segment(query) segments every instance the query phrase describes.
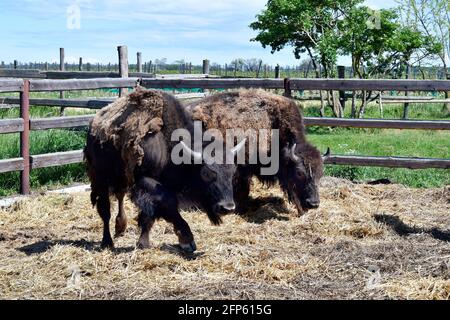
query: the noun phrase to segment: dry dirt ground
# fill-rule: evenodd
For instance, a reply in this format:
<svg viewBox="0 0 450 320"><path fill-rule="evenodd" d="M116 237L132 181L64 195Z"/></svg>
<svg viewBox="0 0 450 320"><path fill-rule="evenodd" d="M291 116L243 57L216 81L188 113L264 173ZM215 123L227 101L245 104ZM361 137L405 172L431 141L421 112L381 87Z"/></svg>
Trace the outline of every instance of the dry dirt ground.
<svg viewBox="0 0 450 320"><path fill-rule="evenodd" d="M357 184L334 178L324 178L321 184L321 208L298 217L292 206L284 201L278 188L267 189L255 182L251 212L244 216L228 215L220 227L211 226L204 213L197 211L182 212L194 232L199 251L191 256L181 255L176 246L177 240L170 226L160 220L152 231L153 249L136 250L134 246L139 235L135 220L136 210L129 201L126 206L130 223L126 236L116 239L114 251L102 251L98 249L101 236L101 220L90 206L88 193L47 195L28 198L7 209L0 209L0 298L5 299L143 299L185 299L189 298L208 299L405 299L450 299L450 188L430 189L412 189L398 185L379 185Z"/></svg>

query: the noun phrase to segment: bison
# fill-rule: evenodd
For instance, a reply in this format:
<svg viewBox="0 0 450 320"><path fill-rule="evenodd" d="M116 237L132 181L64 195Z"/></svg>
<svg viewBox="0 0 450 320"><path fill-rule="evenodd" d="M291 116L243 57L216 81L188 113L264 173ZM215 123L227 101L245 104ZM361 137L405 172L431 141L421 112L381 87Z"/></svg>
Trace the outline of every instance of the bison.
<svg viewBox="0 0 450 320"><path fill-rule="evenodd" d="M101 244L103 248L114 246L109 227L110 216L110 194L115 195L119 203L119 210L115 223L115 236L120 236L126 230L127 220L123 206L123 198L129 191L131 199L139 209L138 222L141 229L141 233L137 246L143 248L149 247L149 232L156 219L162 218L172 224L182 249L189 252L197 250L194 238L189 226L179 213L178 195L182 194L204 209L213 224L220 224L222 214L234 210L232 181L237 167L232 164L218 164L209 162L204 157L200 164L174 164L171 160L171 152L177 143L171 140L171 136L175 129L183 128L192 133L193 125L191 117L174 97L160 91L139 89L125 97L120 98L97 113L90 125L84 152L91 184L91 203L95 206L103 221L103 236ZM197 160L203 155L181 142L183 152ZM233 156L238 150L237 146L225 151Z"/></svg>
<svg viewBox="0 0 450 320"><path fill-rule="evenodd" d="M298 107L294 101L288 98L261 90L243 90L236 92L230 92L215 94L186 106L192 114L194 120L202 121L207 128L216 128L223 131L227 129L240 128L244 130L255 129L279 129L279 153L270 155L279 163L279 169L277 173L270 175L261 174L262 163L250 164L239 164L234 184L234 197L237 207L237 212L245 212L247 209L251 178L255 176L268 185L278 181L282 189L287 195L289 201L294 203L300 215L309 209L319 208L319 194L318 187L319 181L323 174L323 160L321 155L315 147L306 141L303 119ZM268 152L274 151L269 147ZM259 133L258 139L262 138Z"/></svg>

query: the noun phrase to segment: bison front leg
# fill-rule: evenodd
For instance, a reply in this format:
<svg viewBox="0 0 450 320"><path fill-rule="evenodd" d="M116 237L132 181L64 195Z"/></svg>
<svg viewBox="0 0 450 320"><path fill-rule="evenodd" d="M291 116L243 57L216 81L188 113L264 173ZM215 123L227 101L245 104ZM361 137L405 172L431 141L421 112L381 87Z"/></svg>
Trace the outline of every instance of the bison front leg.
<svg viewBox="0 0 450 320"><path fill-rule="evenodd" d="M181 248L186 251L191 252L195 251L196 247L193 236L188 224L180 215L178 209L178 203L176 194L166 188L157 181L151 178L145 177L138 180L132 191L131 196L132 201L140 208L139 225L141 228L141 235L138 243L138 247L145 248L149 247L149 232L156 219L161 218L173 224L176 235L177 234Z"/></svg>
<svg viewBox="0 0 450 320"><path fill-rule="evenodd" d="M238 214L242 214L248 211L249 197L251 180L251 176L244 172L238 172L236 177L234 181L234 187L233 185L234 193L234 198L236 205L236 211Z"/></svg>

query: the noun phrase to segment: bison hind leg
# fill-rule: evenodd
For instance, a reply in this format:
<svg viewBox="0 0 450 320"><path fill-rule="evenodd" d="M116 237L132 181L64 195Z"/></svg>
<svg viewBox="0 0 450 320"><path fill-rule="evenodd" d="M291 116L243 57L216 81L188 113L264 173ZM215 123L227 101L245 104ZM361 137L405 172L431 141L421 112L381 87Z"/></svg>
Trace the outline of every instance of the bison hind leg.
<svg viewBox="0 0 450 320"><path fill-rule="evenodd" d="M127 217L124 208L124 200L125 194L124 190L119 192L115 193L116 197L118 200L118 213L115 220L115 237L119 237L121 236L125 233L127 225Z"/></svg>
<svg viewBox="0 0 450 320"><path fill-rule="evenodd" d="M110 208L110 202L108 193L103 193L98 196L97 203L97 210L103 221L103 236L101 244L101 248L105 249L106 248L113 248L114 246L109 227L109 223L111 215Z"/></svg>

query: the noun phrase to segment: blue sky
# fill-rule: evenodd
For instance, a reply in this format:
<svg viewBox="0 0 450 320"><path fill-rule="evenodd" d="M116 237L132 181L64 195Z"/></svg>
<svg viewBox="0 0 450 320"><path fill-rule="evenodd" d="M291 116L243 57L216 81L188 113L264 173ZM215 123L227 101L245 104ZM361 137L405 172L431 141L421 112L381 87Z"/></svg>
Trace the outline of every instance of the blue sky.
<svg viewBox="0 0 450 320"><path fill-rule="evenodd" d="M58 61L59 47L65 47L67 62L75 61L82 56L85 62L115 62L117 58L116 45L127 45L129 49L130 62L134 62L136 51L142 51L144 62L158 58L167 58L169 62L182 59L199 65L204 57L222 64L238 57L249 58L260 58L271 64L292 65L299 62L293 57L292 50L288 48L272 55L269 48L263 49L260 44L248 41L256 34L248 26L254 19L255 15L263 9L268 0L179 0L175 1L151 0L65 0L59 1L37 0L1 0L0 5L0 37L2 41L0 52L0 60L10 62L16 59L20 61ZM68 15L67 11L73 4L80 8L80 29L69 29L67 25ZM375 8L384 8L397 5L394 0L366 0L367 4ZM341 62L346 63L345 58Z"/></svg>

